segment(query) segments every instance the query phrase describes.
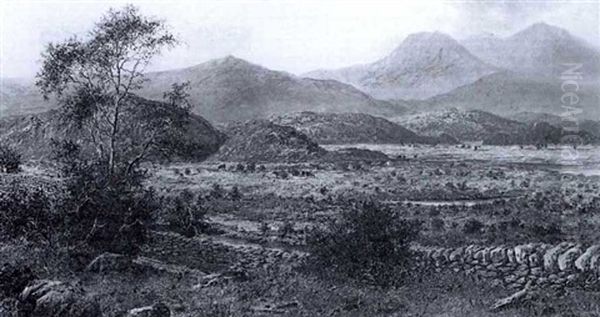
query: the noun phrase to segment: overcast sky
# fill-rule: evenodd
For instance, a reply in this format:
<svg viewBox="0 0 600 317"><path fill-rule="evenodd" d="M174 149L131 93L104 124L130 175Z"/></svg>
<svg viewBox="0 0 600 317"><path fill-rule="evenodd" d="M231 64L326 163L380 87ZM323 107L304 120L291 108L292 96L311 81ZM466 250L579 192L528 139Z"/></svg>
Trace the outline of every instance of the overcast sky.
<svg viewBox="0 0 600 317"><path fill-rule="evenodd" d="M421 31L442 31L458 39L483 33L494 33L500 36L509 35L533 23L541 21L564 28L598 47L600 1L452 1L334 0L260 1L256 0L166 1L51 1L0 0L0 77L31 77L39 68L40 53L46 43L61 40L73 34L83 34L110 7L120 7L128 3L136 4L144 14L164 18L185 44L157 58L152 68L156 70L188 66L231 54L273 69L289 71L296 74L319 68L333 68L374 61L395 48L408 34Z"/></svg>

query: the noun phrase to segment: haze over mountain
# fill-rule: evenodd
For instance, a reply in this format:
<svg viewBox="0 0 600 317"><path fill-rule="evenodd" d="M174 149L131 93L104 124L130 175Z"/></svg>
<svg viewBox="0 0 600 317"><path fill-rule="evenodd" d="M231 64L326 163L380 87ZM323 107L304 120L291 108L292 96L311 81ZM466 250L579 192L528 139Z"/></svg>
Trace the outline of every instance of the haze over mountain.
<svg viewBox="0 0 600 317"><path fill-rule="evenodd" d="M437 32L429 33L425 32L410 35L392 52L387 56L371 64L353 66L335 70L318 70L304 74L309 78L332 79L351 84L377 98L382 99L422 99L443 93L465 84L470 83L485 75L495 72L495 68L483 62L473 55L454 39L445 34Z"/></svg>
<svg viewBox="0 0 600 317"><path fill-rule="evenodd" d="M582 70L585 80L597 78L600 72L600 54L596 48L582 40L572 35L566 30L543 23L536 23L523 30L505 38L501 38L491 35L469 38L460 42L472 53L487 63L519 73L558 78L567 68L564 63L583 63Z"/></svg>
<svg viewBox="0 0 600 317"><path fill-rule="evenodd" d="M498 72L481 78L474 82L457 88L447 93L436 96L412 105L413 109L417 111L428 111L453 108L458 108L468 110L478 109L505 116L509 116L522 112L544 112L558 115L565 112L561 99L565 92L561 88L561 83L557 78L539 77L511 72ZM581 117L594 118L600 118L600 92L597 84L581 82L579 89L576 93L578 100L577 107L582 109Z"/></svg>
<svg viewBox="0 0 600 317"><path fill-rule="evenodd" d="M162 100L164 92L169 90L173 83L190 82L190 102L194 106L193 111L214 122L240 121L259 118L266 118L271 115L300 111L357 112L384 115L397 115L405 110L402 106L377 100L349 85L330 80L305 79L283 72L274 71L231 56L211 61L187 68L147 74L148 81L142 90L137 93L144 97L155 100ZM3 116L42 112L54 106L52 102L44 101L32 82L22 82L4 81L2 88L2 100L0 104Z"/></svg>
<svg viewBox="0 0 600 317"><path fill-rule="evenodd" d="M162 97L162 93L174 82L190 82L190 100L194 107L193 111L212 121L219 122L241 121L251 119L266 118L272 115L300 111L357 112L383 115L402 113L402 107L377 100L349 85L331 80L321 80L301 78L284 72L274 71L231 56L221 59L213 60L199 65L183 69L147 74L148 82L140 93L147 98L156 99Z"/></svg>

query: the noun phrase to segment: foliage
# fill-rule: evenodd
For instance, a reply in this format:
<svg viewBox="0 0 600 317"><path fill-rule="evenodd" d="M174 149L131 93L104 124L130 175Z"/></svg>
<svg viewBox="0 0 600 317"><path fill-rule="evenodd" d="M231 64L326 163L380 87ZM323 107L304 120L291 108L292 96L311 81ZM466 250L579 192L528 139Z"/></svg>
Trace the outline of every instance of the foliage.
<svg viewBox="0 0 600 317"><path fill-rule="evenodd" d="M356 207L343 213L339 221L331 221L326 229L316 229L307 240L311 255L311 260L315 268L330 268L342 276L381 286L390 286L402 284L403 278L407 275L410 265L410 256L409 243L417 237L419 230L419 226L406 220L401 220L392 210L379 206L372 202L362 202Z"/></svg>
<svg viewBox="0 0 600 317"><path fill-rule="evenodd" d="M96 161L103 162L108 174L114 174L121 164L128 167L124 170L128 172L152 154L152 149L158 150L163 149L161 142L170 139L164 134L182 127L189 116L188 106L182 106L181 98L186 97L182 92L186 85L175 85L173 92L164 95L171 102L151 105L132 94L144 84L144 71L154 56L159 54L165 48L176 44L175 38L167 29L162 21L140 16L138 9L132 6L127 6L120 10L110 10L93 28L86 39L72 38L62 43L50 43L43 55L42 70L38 73L36 85L41 89L44 96L55 95L58 99L64 123L70 128L81 132L86 138L85 143L90 148L87 154L93 156ZM133 118L138 119L135 124L126 124Z"/></svg>
<svg viewBox="0 0 600 317"><path fill-rule="evenodd" d="M174 197L168 197L164 198L163 207L166 213L166 220L171 230L179 232L186 236L191 237L207 229L207 224L205 221L206 210L203 205L203 200L200 196L195 199L193 194L187 189Z"/></svg>
<svg viewBox="0 0 600 317"><path fill-rule="evenodd" d="M55 228L60 222L60 215L56 214L52 201L41 187L28 187L15 180L10 185L6 191L0 191L0 226L2 234L9 238L24 237L36 241L48 241Z"/></svg>
<svg viewBox="0 0 600 317"><path fill-rule="evenodd" d="M9 173L16 173L20 171L20 166L22 162L21 155L17 151L10 147L5 145L0 145L0 172Z"/></svg>
<svg viewBox="0 0 600 317"><path fill-rule="evenodd" d="M482 229L486 226L483 223L476 219L470 219L464 223L463 228L463 233L468 234L472 234L481 233Z"/></svg>

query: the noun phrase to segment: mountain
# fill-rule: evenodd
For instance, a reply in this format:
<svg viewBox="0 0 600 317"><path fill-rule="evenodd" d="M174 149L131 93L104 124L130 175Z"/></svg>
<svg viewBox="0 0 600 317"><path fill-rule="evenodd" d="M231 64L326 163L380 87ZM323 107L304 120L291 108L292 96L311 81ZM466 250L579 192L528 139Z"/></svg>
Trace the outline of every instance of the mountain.
<svg viewBox="0 0 600 317"><path fill-rule="evenodd" d="M199 65L183 69L152 73L147 74L148 81L141 92L142 96L152 99L161 99L163 92L169 89L172 83L189 81L191 88L189 92L194 112L201 115L214 122L227 122L266 118L272 115L300 111L357 112L386 115L403 112L401 107L377 100L349 85L331 80L319 80L302 78L283 72L274 71L231 56L221 59L213 60Z"/></svg>
<svg viewBox="0 0 600 317"><path fill-rule="evenodd" d="M505 116L509 116L522 112L544 112L557 115L565 113L565 109L562 105L561 99L565 93L561 88L561 82L557 79L537 77L505 71L484 76L472 83L459 87L447 93L436 96L415 104L413 108L423 111L430 111L453 108L459 108L467 110L477 109ZM582 117L600 118L600 92L597 84L582 82L576 94L579 99L575 107L583 109Z"/></svg>
<svg viewBox="0 0 600 317"><path fill-rule="evenodd" d="M583 63L581 70L585 77L597 78L600 73L600 54L597 49L563 29L543 23L537 23L509 37L503 38L492 36L483 36L466 39L461 42L468 50L483 61L495 66L515 72L543 76L557 77L568 68L563 63Z"/></svg>
<svg viewBox="0 0 600 317"><path fill-rule="evenodd" d="M53 107L54 102L44 100L38 90L34 85L32 80L25 79L5 78L0 79L0 118L17 115L37 113L46 111Z"/></svg>
<svg viewBox="0 0 600 317"><path fill-rule="evenodd" d="M190 82L190 101L193 106L193 112L204 117L213 122L245 121L249 119L266 118L271 115L300 111L359 112L382 115L398 115L405 110L400 103L393 104L375 99L351 86L331 80L319 80L302 78L283 72L273 71L232 56L228 57L211 61L187 68L146 74L147 81L143 89L135 92L140 96L155 100L163 100L163 93L169 90L173 83ZM2 98L0 104L1 116L17 115L43 112L53 107L54 103L43 100L33 83L23 80L2 80Z"/></svg>
<svg viewBox="0 0 600 317"><path fill-rule="evenodd" d="M422 135L435 136L446 134L462 141L479 141L491 136L496 133L511 133L522 128L524 124L501 117L487 112L475 110L469 111L465 111L454 108L447 110L425 113L421 113L393 118L392 121L396 122Z"/></svg>
<svg viewBox="0 0 600 317"><path fill-rule="evenodd" d="M0 118L0 143L8 144L14 147L27 159L40 159L47 158L51 153L51 139L56 138L68 138L83 145L87 142L77 131L71 131L62 123L58 110L50 110L42 113ZM180 159L202 159L217 151L219 147L225 140L225 136L213 127L210 123L200 116L192 115L183 135L178 134L176 139L169 135L165 135L165 141L175 145ZM129 116L125 119L134 129L124 128L131 142L140 142L146 137L142 131L136 131L136 121L141 120L134 116ZM140 98L135 98L136 105L143 107L160 107L161 103Z"/></svg>
<svg viewBox="0 0 600 317"><path fill-rule="evenodd" d="M423 143L455 143L456 141L438 138L423 137L397 124L382 118L360 113L328 113L300 112L280 116L272 118L271 121L279 125L290 126L303 133L320 144L350 144L365 143L378 144Z"/></svg>
<svg viewBox="0 0 600 317"><path fill-rule="evenodd" d="M481 61L450 36L437 32L431 33L419 33L410 35L389 55L371 64L353 66L336 70L318 70L305 74L308 78L332 79L351 84L373 96L380 99L423 99L449 91L455 88L472 82L485 75L495 72L495 68Z"/></svg>
<svg viewBox="0 0 600 317"><path fill-rule="evenodd" d="M278 125L265 120L253 120L243 123L233 124L226 131L228 138L216 154L211 157L212 160L221 161L248 162L300 162L314 160L326 156L327 152L307 136L291 127Z"/></svg>

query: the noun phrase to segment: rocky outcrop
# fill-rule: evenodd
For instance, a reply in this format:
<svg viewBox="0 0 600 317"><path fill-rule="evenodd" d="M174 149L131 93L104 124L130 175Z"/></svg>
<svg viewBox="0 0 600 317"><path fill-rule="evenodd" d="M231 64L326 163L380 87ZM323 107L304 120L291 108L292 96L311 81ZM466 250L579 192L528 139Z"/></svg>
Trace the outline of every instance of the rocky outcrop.
<svg viewBox="0 0 600 317"><path fill-rule="evenodd" d="M88 298L82 288L72 284L58 281L48 280L35 280L20 293L19 301L22 306L20 310L25 316L36 317L98 317L102 316L100 309L98 304Z"/></svg>

